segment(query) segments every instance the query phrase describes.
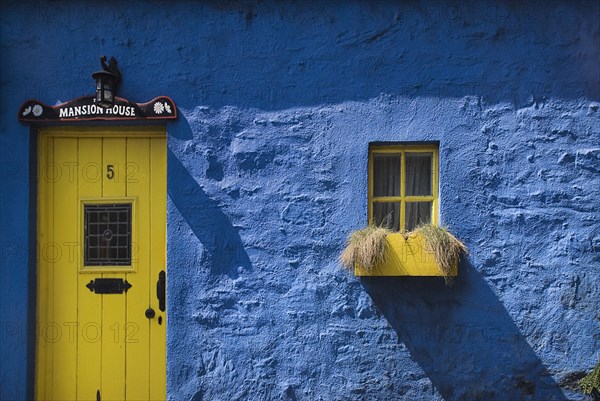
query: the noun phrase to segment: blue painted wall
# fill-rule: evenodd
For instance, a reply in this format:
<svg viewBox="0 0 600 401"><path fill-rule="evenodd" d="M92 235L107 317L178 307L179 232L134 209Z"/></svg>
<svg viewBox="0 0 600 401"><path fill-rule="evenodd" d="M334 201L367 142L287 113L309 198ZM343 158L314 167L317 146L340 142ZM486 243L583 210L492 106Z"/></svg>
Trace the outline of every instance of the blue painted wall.
<svg viewBox="0 0 600 401"><path fill-rule="evenodd" d="M123 71L122 97L144 102L158 95L170 95L180 107L181 119L168 126L168 391L170 400L583 400L583 396L570 388L576 379L600 358L599 302L600 234L600 5L597 1L515 3L511 2L200 2L4 2L1 6L0 211L1 399L27 399L32 387L32 319L35 253L32 246L35 192L31 194L30 131L15 120L21 101L34 97L51 104L91 93L99 54L115 55ZM370 141L440 141L440 218L471 248L453 288L444 287L442 279L359 278L341 269L337 257L349 232L366 224L367 156Z"/></svg>

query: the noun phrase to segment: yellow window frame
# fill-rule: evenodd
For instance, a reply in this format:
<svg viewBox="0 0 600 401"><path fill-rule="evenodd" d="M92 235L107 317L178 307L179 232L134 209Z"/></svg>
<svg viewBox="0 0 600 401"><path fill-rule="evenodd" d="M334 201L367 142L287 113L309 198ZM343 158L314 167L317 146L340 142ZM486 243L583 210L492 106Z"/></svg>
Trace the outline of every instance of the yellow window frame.
<svg viewBox="0 0 600 401"><path fill-rule="evenodd" d="M80 242L79 273L135 273L137 270L137 246L138 242L137 217L137 196L124 196L122 197L85 197L79 199L79 216L78 235ZM132 214L131 219L131 263L128 265L113 265L85 266L85 251L84 247L85 243L84 232L84 208L86 205L111 204L127 204L131 205Z"/></svg>
<svg viewBox="0 0 600 401"><path fill-rule="evenodd" d="M400 203L400 231L403 231L406 225L405 216L406 203L415 202L432 202L431 223L435 225L439 224L439 215L438 211L439 199L439 148L437 144L425 145L411 145L396 144L392 145L374 145L369 147L368 174L368 219L370 224L374 224L373 207L374 202L393 202ZM432 194L428 196L406 196L406 153L432 153ZM401 155L400 167L401 171L400 196L374 196L374 154L397 154Z"/></svg>

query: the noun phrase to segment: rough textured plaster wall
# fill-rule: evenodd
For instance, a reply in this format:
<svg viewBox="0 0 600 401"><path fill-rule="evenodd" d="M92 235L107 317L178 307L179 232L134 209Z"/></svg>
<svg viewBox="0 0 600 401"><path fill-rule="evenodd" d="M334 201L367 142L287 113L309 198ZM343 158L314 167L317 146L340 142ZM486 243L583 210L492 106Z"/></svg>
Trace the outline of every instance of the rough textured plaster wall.
<svg viewBox="0 0 600 401"><path fill-rule="evenodd" d="M565 399L558 383L568 385L569 376L592 365L598 349L598 232L597 212L600 127L597 102L554 102L518 109L509 104L487 104L475 96L456 100L412 99L385 95L367 102L269 112L201 107L183 111L191 136L170 138L170 192L169 237L171 328L170 384L176 393L195 399L448 399ZM446 289L440 279L356 278L340 269L337 256L348 231L365 223L366 166L368 142L379 141L440 141L441 217L472 250L454 287ZM580 398L566 390L571 400Z"/></svg>
<svg viewBox="0 0 600 401"><path fill-rule="evenodd" d="M181 120L169 125L168 194L168 391L170 400L548 400L583 399L568 386L597 361L600 341L598 315L600 124L600 10L597 2L481 3L253 2L175 3L152 2L90 3L60 2L2 3L0 157L2 164L1 211L2 399L24 399L32 378L28 366L28 287L34 278L28 272L28 192L29 166L27 132L14 118L22 99L35 97L50 104L90 93L99 54L116 55L124 75L121 95L137 102L162 94L172 96L180 108ZM336 259L348 232L366 223L366 176L368 143L375 141L440 141L440 217L469 247L472 255L463 261L455 286L447 289L439 279L373 278L359 280L341 269Z"/></svg>

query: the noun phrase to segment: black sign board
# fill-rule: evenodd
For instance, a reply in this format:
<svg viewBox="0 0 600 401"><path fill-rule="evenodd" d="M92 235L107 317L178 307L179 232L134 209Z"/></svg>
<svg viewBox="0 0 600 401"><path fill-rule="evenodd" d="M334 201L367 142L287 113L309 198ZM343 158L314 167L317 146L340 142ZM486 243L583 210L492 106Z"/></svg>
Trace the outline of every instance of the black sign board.
<svg viewBox="0 0 600 401"><path fill-rule="evenodd" d="M18 117L19 121L26 123L67 122L79 121L122 120L177 120L177 109L174 103L169 97L161 96L145 103L134 103L122 98L116 97L113 105L107 108L96 104L94 96L86 96L54 106L49 106L37 100L28 100L19 108Z"/></svg>

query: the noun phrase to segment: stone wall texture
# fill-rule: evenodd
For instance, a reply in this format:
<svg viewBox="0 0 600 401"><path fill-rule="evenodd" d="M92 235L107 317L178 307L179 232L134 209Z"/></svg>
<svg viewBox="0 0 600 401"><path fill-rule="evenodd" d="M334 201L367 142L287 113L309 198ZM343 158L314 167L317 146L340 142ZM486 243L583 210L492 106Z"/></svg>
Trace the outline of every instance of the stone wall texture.
<svg viewBox="0 0 600 401"><path fill-rule="evenodd" d="M35 194L29 167L35 132L15 121L20 102L32 97L53 105L94 91L90 73L98 69L98 55L116 56L124 74L120 95L139 103L160 95L170 96L179 107L180 120L168 124L168 192L167 241L168 309L167 380L169 400L307 400L584 400L574 385L600 358L600 5L597 1L479 2L306 1L122 2L87 3L82 1L4 2L1 6L1 77L0 160L2 164L1 207L1 399L26 399L31 393L35 271ZM440 150L440 220L467 244L471 254L462 260L454 286L447 288L441 278L357 277L341 268L338 257L350 232L367 224L367 159L369 143L438 141Z"/></svg>

